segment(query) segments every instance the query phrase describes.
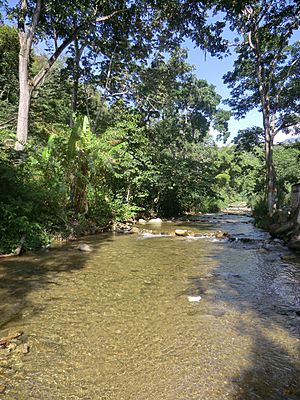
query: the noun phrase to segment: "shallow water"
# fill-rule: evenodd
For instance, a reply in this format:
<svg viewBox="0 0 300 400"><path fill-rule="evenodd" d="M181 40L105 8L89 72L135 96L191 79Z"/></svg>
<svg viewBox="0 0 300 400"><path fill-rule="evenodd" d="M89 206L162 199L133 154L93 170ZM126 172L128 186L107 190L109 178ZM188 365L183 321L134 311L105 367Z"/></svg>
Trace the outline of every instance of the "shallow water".
<svg viewBox="0 0 300 400"><path fill-rule="evenodd" d="M300 399L300 284L300 261L279 243L270 241L268 234L254 228L247 216L212 215L198 217L189 222L172 222L145 227L153 230L153 234L137 235L107 234L83 239L94 249L91 253L81 253L71 244L55 248L49 252L0 261L0 337L21 329L30 348L28 355L12 351L9 356L0 354L0 377L6 390L0 399L54 399L174 400L265 399ZM189 229L197 233L221 230L229 232L237 238L246 237L253 240L246 242L161 235L157 233L173 233L176 228Z"/></svg>

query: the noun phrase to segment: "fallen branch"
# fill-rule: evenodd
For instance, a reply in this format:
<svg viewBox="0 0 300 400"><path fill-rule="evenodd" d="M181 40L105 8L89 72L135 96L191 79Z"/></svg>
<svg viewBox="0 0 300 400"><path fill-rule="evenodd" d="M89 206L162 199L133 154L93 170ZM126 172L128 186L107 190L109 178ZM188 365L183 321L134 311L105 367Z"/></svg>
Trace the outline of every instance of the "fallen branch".
<svg viewBox="0 0 300 400"><path fill-rule="evenodd" d="M6 337L1 338L0 341L0 346L2 346L6 347L13 339L17 339L25 333L23 331L19 331Z"/></svg>

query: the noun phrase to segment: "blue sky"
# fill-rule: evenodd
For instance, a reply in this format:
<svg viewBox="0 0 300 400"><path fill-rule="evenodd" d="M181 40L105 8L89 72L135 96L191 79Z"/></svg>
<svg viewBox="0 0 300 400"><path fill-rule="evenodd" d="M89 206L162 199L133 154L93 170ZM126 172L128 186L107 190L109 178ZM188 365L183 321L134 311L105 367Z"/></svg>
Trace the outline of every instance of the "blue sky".
<svg viewBox="0 0 300 400"><path fill-rule="evenodd" d="M222 96L222 100L230 97L230 91L224 83L222 78L225 73L232 70L235 57L232 55L220 60L216 57L213 57L198 48L195 48L191 41L187 40L185 44L189 51L189 56L187 61L191 64L195 66L195 72L198 77L206 80L216 88L216 92ZM232 117L229 122L229 127L230 135L229 142L237 134L238 130L247 128L253 126L262 126L262 120L261 115L258 111L254 110L249 112L245 118L238 120ZM222 104L222 108L229 109L229 107Z"/></svg>
<svg viewBox="0 0 300 400"><path fill-rule="evenodd" d="M208 82L216 87L216 92L221 95L223 99L230 97L230 92L226 85L223 82L222 76L228 71L232 70L235 57L232 55L220 60L216 57L212 57L207 53L206 55L201 49L195 47L191 41L186 40L185 45L189 51L189 56L187 61L191 64L195 66L195 73L199 78L207 80ZM262 115L256 110L251 110L243 119L237 120L231 116L229 123L230 136L227 143L229 143L239 130L254 126L262 126ZM289 137L282 133L278 133L276 137L276 142L280 142ZM293 40L300 40L300 30L299 30L294 33ZM223 108L229 109L227 105L222 105Z"/></svg>

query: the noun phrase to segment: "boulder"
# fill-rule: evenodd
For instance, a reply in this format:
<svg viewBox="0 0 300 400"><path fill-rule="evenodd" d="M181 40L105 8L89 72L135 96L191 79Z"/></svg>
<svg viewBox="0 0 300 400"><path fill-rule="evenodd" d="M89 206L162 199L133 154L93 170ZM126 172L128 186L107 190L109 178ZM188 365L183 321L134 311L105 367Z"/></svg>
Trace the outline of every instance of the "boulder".
<svg viewBox="0 0 300 400"><path fill-rule="evenodd" d="M113 231L117 233L128 234L133 233L131 224L127 223L117 222L113 224Z"/></svg>
<svg viewBox="0 0 300 400"><path fill-rule="evenodd" d="M138 222L140 224L145 224L148 222L144 219L139 219Z"/></svg>
<svg viewBox="0 0 300 400"><path fill-rule="evenodd" d="M288 243L287 244L290 249L295 250L300 250L300 235L299 235L292 237Z"/></svg>
<svg viewBox="0 0 300 400"><path fill-rule="evenodd" d="M162 219L160 218L153 218L149 220L148 223L153 224L160 224L162 223Z"/></svg>
<svg viewBox="0 0 300 400"><path fill-rule="evenodd" d="M132 227L131 230L132 233L139 233L140 231L141 230L137 227Z"/></svg>
<svg viewBox="0 0 300 400"><path fill-rule="evenodd" d="M178 236L189 236L189 234L188 230L178 229L175 230L175 235Z"/></svg>

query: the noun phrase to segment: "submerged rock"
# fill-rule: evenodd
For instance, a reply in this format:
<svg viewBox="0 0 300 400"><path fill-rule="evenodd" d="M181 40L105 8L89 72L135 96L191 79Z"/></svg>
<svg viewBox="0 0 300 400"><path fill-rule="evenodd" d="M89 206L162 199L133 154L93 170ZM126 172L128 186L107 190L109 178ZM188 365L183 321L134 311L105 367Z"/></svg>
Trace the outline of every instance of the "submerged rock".
<svg viewBox="0 0 300 400"><path fill-rule="evenodd" d="M20 353L24 354L28 354L30 349L29 344L25 343L24 343L18 347L17 350Z"/></svg>
<svg viewBox="0 0 300 400"><path fill-rule="evenodd" d="M91 252L92 250L92 249L89 245L84 243L80 243L77 248L79 250L85 252Z"/></svg>
<svg viewBox="0 0 300 400"><path fill-rule="evenodd" d="M216 231L214 235L216 239L217 238L226 238L230 236L228 232L224 232L220 230Z"/></svg>

